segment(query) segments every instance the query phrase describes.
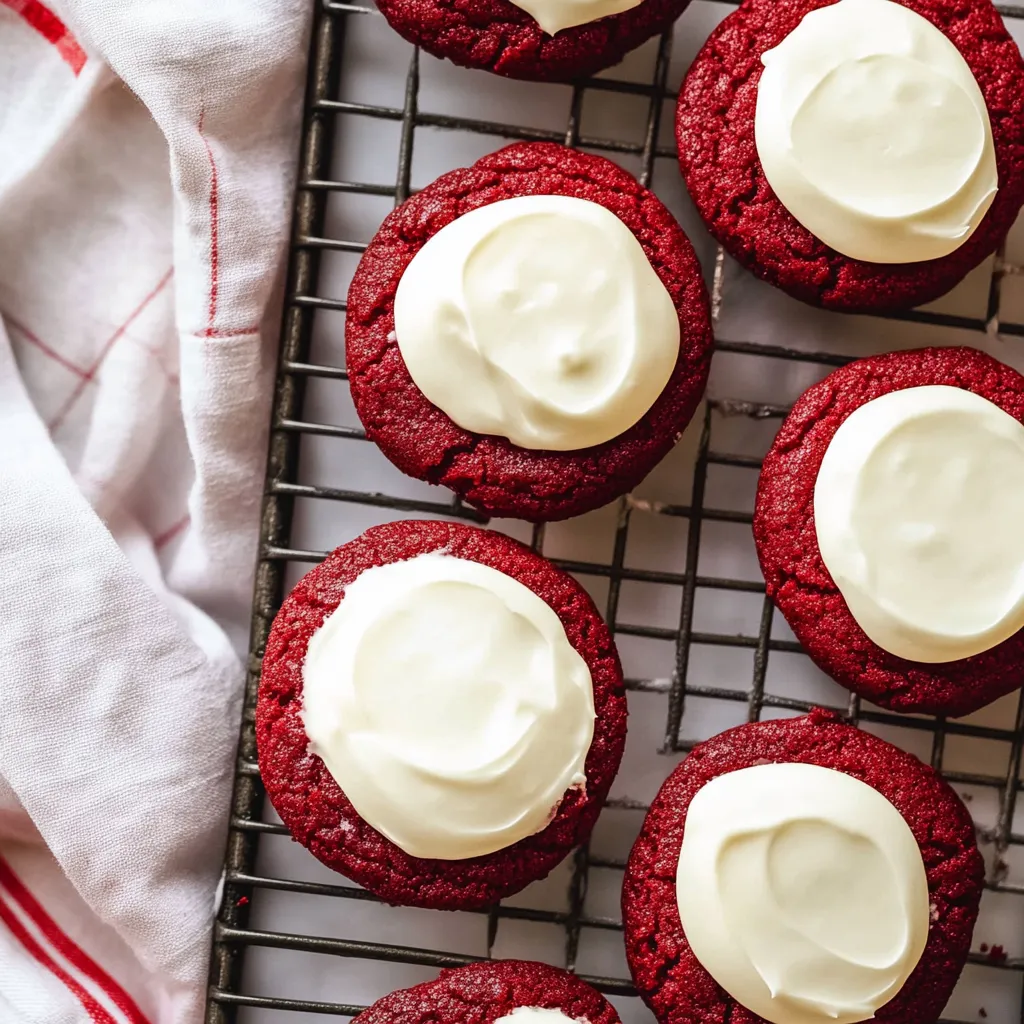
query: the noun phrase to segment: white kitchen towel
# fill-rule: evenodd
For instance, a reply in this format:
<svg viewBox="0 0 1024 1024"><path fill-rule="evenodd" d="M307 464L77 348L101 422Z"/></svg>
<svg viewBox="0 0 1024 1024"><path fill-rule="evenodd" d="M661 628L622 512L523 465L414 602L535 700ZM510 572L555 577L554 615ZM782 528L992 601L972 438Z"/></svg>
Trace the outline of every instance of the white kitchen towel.
<svg viewBox="0 0 1024 1024"><path fill-rule="evenodd" d="M295 169L311 1L297 0L0 0L0 1023L5 1024L196 1024L202 1018L211 925L230 793L278 317Z"/></svg>

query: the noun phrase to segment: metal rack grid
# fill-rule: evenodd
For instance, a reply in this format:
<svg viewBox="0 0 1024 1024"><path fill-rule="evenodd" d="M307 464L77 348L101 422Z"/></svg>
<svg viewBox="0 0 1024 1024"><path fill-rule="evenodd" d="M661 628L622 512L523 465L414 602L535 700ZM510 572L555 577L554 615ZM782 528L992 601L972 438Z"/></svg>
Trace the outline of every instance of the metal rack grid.
<svg viewBox="0 0 1024 1024"><path fill-rule="evenodd" d="M303 415L306 384L312 377L345 381L344 367L310 362L314 314L319 310L344 313L344 300L320 294L321 255L328 250L359 254L366 244L324 236L327 199L331 193L384 197L398 204L410 195L413 142L417 128L453 129L513 140L547 140L640 160L642 182L649 185L656 158L675 155L659 142L673 34L660 39L651 80L647 84L601 77L574 84L564 133L420 110L420 56L414 52L407 74L403 106L394 108L337 99L343 46L350 19L376 16L370 9L337 0L316 0L292 251L275 396L255 592L247 686L226 859L224 895L215 929L207 1024L230 1024L241 1006L279 1011L282 1021L302 1012L347 1017L360 1012L362 1005L250 994L243 990L242 968L247 947L261 946L440 968L460 965L476 958L423 948L255 929L249 926L250 902L259 892L273 890L346 900L376 900L371 894L353 887L258 874L256 860L260 836L286 834L282 825L265 820L253 725L261 656L273 617L283 597L287 566L318 562L325 553L291 546L295 499L310 497L386 509L397 515L438 514L481 523L480 514L457 501L442 502L298 483L299 446L303 436L361 439L359 428L307 421ZM749 526L750 513L705 504L709 469L716 466L757 475L760 458L716 449L715 428L721 416L778 422L787 406L711 398L704 408L689 503L677 504L626 496L618 504L612 555L606 562L554 560L571 573L607 580L606 619L617 635L672 642L675 662L668 678L629 678L630 691L662 695L665 705L662 753L682 753L693 745L683 738L684 713L694 698L739 703L750 722L772 709L784 714L807 711L812 703L765 689L770 654L802 652L797 642L773 636L773 608L761 582L697 572L702 532L710 522ZM994 827L979 828L980 839L989 849L988 891L1024 895L1024 884L1008 880L1008 851L1024 845L1024 833L1013 830L1024 740L1024 694L1017 701L1012 727L896 715L865 706L854 696L840 710L853 722L915 730L929 735L930 761L952 784L995 791L998 809ZM394 185L372 185L331 177L333 124L340 113L399 123L401 134ZM583 929L622 930L616 918L587 913L584 902L591 869L623 870L623 858L592 855L586 847L575 854L566 912L502 905L486 911L488 956L504 919L541 922L564 929L565 964L574 969ZM625 563L631 523L639 513L686 520L685 565L678 571L631 568ZM580 132L584 96L598 91L625 94L647 101L642 142L590 136ZM1018 270L999 256L993 262L984 317L915 309L892 318L1007 337L1024 337L1024 323L1000 321L1001 283ZM756 636L695 629L695 601L705 590L762 596ZM623 583L652 583L681 590L679 622L671 628L621 622L619 608ZM697 646L742 648L753 652L750 685L741 688L701 685L689 681L690 653ZM1004 772L951 771L943 762L950 736L995 741L1007 749ZM719 341L716 352L775 361L800 362L827 369L853 357L745 341ZM970 962L1001 971L1024 972L1024 959L974 952ZM716 323L723 310L726 257L717 251L711 300ZM604 992L626 996L634 992L625 978L589 977ZM1024 6L997 5L1004 18L1024 20ZM642 802L620 799L608 803L619 810L643 811ZM533 547L544 552L545 527L532 528Z"/></svg>

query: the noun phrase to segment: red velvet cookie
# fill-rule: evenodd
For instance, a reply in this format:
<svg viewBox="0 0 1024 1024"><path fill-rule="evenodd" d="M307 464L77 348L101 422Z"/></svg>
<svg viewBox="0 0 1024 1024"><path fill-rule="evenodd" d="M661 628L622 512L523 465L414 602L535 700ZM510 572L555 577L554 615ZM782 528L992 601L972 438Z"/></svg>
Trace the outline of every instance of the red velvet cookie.
<svg viewBox="0 0 1024 1024"><path fill-rule="evenodd" d="M683 931L676 899L676 876L689 804L700 789L717 776L766 763L799 762L842 771L875 788L901 813L917 841L924 862L931 905L931 922L925 952L902 989L871 1019L899 1024L931 1024L939 1017L967 958L984 880L984 866L975 841L973 822L963 804L937 773L906 752L845 723L830 712L816 711L805 717L739 726L698 745L670 776L653 803L629 859L622 895L627 958L637 989L662 1024L706 1024L730 1020L734 1024L760 1024L761 1020L722 990L695 956Z"/></svg>
<svg viewBox="0 0 1024 1024"><path fill-rule="evenodd" d="M261 775L269 797L293 837L324 863L391 903L445 909L486 907L545 876L591 832L620 763L626 735L626 701L621 667L612 638L589 596L578 583L538 554L501 534L447 522L403 521L375 527L332 553L298 583L278 612L266 645L256 713L256 731ZM360 817L319 756L312 753L302 719L303 667L309 640L344 598L346 589L367 569L437 552L491 566L527 587L554 609L570 643L586 663L591 675L596 716L593 740L585 761L586 788L568 790L550 824L542 831L493 854L464 860L425 860L408 855Z"/></svg>
<svg viewBox="0 0 1024 1024"><path fill-rule="evenodd" d="M402 37L430 53L465 67L485 69L515 79L562 82L587 77L615 64L649 38L668 29L685 8L690 0L645 0L632 9L560 31L553 36L544 32L531 14L507 0L476 0L472 3L453 3L448 0L378 0L378 6L387 21Z"/></svg>
<svg viewBox="0 0 1024 1024"><path fill-rule="evenodd" d="M935 665L908 661L882 650L859 627L821 558L814 519L814 489L823 457L839 426L855 409L889 392L926 385L946 385L968 390L988 400L1024 423L1024 376L978 350L956 347L902 351L857 361L837 370L803 394L787 417L762 465L753 524L754 536L767 589L812 660L839 683L875 704L892 710L958 716L967 714L1020 687L1024 655L1024 630L979 655Z"/></svg>
<svg viewBox="0 0 1024 1024"><path fill-rule="evenodd" d="M614 1008L600 993L572 973L541 963L516 960L484 961L459 968L443 970L436 980L391 993L379 1000L358 1016L362 1024L490 1024L522 1007L557 1010L581 1024L619 1024L619 1018Z"/></svg>
<svg viewBox="0 0 1024 1024"><path fill-rule="evenodd" d="M764 53L780 44L811 10L828 6L833 0L747 0L720 24L695 59L682 86L677 113L677 137L681 168L690 193L710 232L734 258L755 274L805 302L841 311L864 312L902 309L929 302L946 293L1001 244L1024 203L1024 61L990 0L898 0L901 4L932 22L957 46L977 80L990 113L1000 188L982 224L958 250L943 258L908 264L878 264L853 260L835 251L802 226L779 200L765 177L755 142L755 111Z"/></svg>
<svg viewBox="0 0 1024 1024"><path fill-rule="evenodd" d="M413 477L446 486L489 515L544 521L564 519L601 507L637 485L670 450L693 415L705 387L713 341L707 293L695 254L682 230L658 199L611 161L548 143L512 145L466 168L447 173L389 215L363 255L349 290L346 329L347 363L353 399L366 433L395 465ZM606 443L574 451L531 450L517 446L505 438L467 432L427 399L411 379L394 334L394 300L400 277L421 247L441 229L468 211L511 197L545 194L572 196L597 202L615 214L635 235L678 311L681 334L679 356L670 380L655 403L633 427Z"/></svg>

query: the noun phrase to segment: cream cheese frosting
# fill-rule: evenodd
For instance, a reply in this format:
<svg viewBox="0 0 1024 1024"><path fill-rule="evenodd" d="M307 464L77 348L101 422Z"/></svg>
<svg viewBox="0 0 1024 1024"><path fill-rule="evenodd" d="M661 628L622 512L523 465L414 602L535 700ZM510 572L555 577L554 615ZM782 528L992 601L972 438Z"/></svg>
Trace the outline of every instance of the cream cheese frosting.
<svg viewBox="0 0 1024 1024"><path fill-rule="evenodd" d="M546 828L568 789L586 786L585 761L594 733L595 709L591 674L551 607L520 582L488 566L437 552L365 570L346 590L344 598L310 639L303 667L303 721L312 751L319 756L361 817L410 856L456 861L496 852Z"/></svg>
<svg viewBox="0 0 1024 1024"><path fill-rule="evenodd" d="M759 765L718 776L697 792L687 810L677 876L677 898L683 930L695 956L720 986L745 1007L773 1024L846 1024L869 1019L902 988L926 947L930 919L927 880L920 850L906 822L894 806L869 785L833 769L797 763Z"/></svg>
<svg viewBox="0 0 1024 1024"><path fill-rule="evenodd" d="M590 23L604 17L621 13L638 6L644 0L511 0L515 5L529 14L546 34L553 36L558 32L568 28Z"/></svg>
<svg viewBox="0 0 1024 1024"><path fill-rule="evenodd" d="M497 1019L493 1024L587 1024L586 1019L574 1018L570 1017L560 1010L552 1008L521 1006L514 1009L509 1013Z"/></svg>
<svg viewBox="0 0 1024 1024"><path fill-rule="evenodd" d="M968 65L953 43L926 18L892 0L842 0L810 12L779 46L764 53L755 114L755 141L764 173L781 202L805 228L846 257L874 263L907 263L944 257L959 248L979 226L999 187L990 117L985 100Z"/></svg>
<svg viewBox="0 0 1024 1024"><path fill-rule="evenodd" d="M988 650L1024 627L1024 532L1020 524L1020 503L1024 488L1024 426L996 405L972 392L948 386L922 386L891 392L859 407L839 426L826 451L814 487L815 528L822 559L858 624L872 641L890 653L914 661L932 663L952 661Z"/></svg>
<svg viewBox="0 0 1024 1024"><path fill-rule="evenodd" d="M605 206L575 197L540 195L505 199L467 212L432 236L410 262L399 282L394 307L396 341L411 377L426 397L460 426L475 433L501 436L526 449L578 450L613 439L641 419L663 391L677 363L680 341L679 319L671 298L632 232Z"/></svg>

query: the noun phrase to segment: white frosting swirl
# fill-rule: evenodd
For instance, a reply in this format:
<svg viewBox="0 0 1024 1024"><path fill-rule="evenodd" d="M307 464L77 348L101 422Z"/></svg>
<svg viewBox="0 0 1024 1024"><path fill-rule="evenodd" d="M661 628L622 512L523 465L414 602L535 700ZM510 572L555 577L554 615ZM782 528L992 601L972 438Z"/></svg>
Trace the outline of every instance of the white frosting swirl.
<svg viewBox="0 0 1024 1024"><path fill-rule="evenodd" d="M365 570L345 591L345 597L311 638L303 667L303 723L312 746L362 818L411 856L452 861L494 853L546 828L567 790L585 786L584 764L593 737L595 713L591 673L550 606L520 582L488 566L437 552Z"/></svg>
<svg viewBox="0 0 1024 1024"><path fill-rule="evenodd" d="M876 644L894 655L918 662L946 662L986 651L1024 627L1024 534L1020 521L1020 502L1024 489L1024 426L993 403L969 391L947 386L923 386L892 392L858 407L839 427L826 450L814 489L815 528L822 559L858 624Z"/></svg>
<svg viewBox="0 0 1024 1024"><path fill-rule="evenodd" d="M668 383L678 357L681 330L672 299L631 231L612 213L598 203L567 196L539 195L506 199L468 212L433 235L410 262L398 285L394 310L397 343L412 379L426 397L466 431L503 436L528 449L577 450L610 440L635 424L650 408Z"/></svg>
<svg viewBox="0 0 1024 1024"><path fill-rule="evenodd" d="M560 1010L551 1008L521 1006L515 1008L509 1013L495 1020L493 1024L588 1024L585 1018L571 1018Z"/></svg>
<svg viewBox="0 0 1024 1024"><path fill-rule="evenodd" d="M607 16L618 14L638 6L644 0L511 0L515 5L530 14L545 33L552 36L564 29L590 23Z"/></svg>
<svg viewBox="0 0 1024 1024"><path fill-rule="evenodd" d="M944 257L959 248L979 226L999 187L990 117L977 81L956 46L926 18L892 0L841 0L836 4L811 11L779 46L763 55L764 70L759 84L755 120L756 147L767 179L782 203L800 223L828 245L850 258L875 263L906 263Z"/></svg>
<svg viewBox="0 0 1024 1024"><path fill-rule="evenodd" d="M775 1024L846 1024L869 1019L900 990L923 954L929 931L929 897L923 860L911 830L896 808L870 786L838 771L800 763L761 765L718 776L696 793L687 811L677 877L677 899L684 932L694 954L719 985L747 1009Z"/></svg>

